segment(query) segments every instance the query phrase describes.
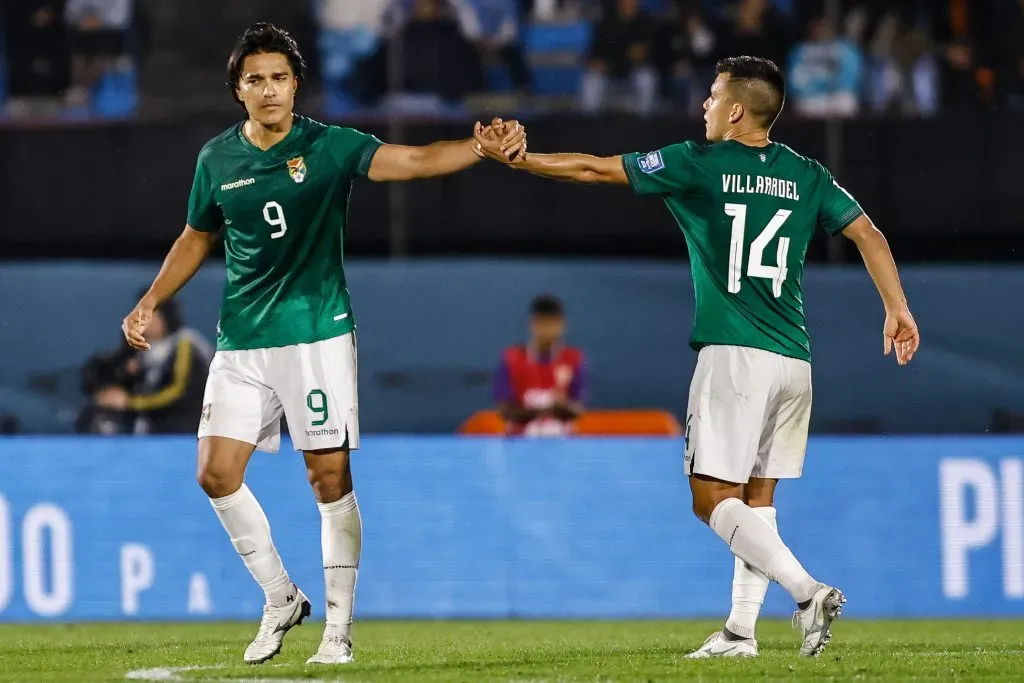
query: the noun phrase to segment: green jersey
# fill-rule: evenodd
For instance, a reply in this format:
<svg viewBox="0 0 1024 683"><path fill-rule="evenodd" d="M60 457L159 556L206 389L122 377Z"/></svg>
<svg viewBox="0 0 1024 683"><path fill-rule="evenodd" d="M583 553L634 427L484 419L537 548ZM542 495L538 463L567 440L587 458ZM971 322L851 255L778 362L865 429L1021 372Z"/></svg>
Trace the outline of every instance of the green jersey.
<svg viewBox="0 0 1024 683"><path fill-rule="evenodd" d="M216 342L219 351L277 347L321 341L351 332L355 325L343 264L343 240L350 192L354 178L368 174L372 158L382 143L372 136L347 128L330 126L298 116L286 138L266 151L260 150L245 137L240 122L206 144L199 155L188 210L188 226L207 233L224 228L227 275Z"/></svg>
<svg viewBox="0 0 1024 683"><path fill-rule="evenodd" d="M810 361L810 347L803 309L801 281L806 250L816 227L836 235L863 213L857 202L837 183L822 165L777 142L759 148L730 141L711 144L681 143L654 152L626 154L622 159L629 182L639 195L661 195L687 241L695 293L695 318L690 344L695 350L711 344L751 347Z"/></svg>

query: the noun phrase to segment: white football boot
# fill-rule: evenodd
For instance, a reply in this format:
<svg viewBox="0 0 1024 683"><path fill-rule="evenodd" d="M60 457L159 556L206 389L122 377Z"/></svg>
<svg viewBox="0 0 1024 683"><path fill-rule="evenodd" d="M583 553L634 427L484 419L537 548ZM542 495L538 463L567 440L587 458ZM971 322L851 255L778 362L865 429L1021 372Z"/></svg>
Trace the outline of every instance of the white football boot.
<svg viewBox="0 0 1024 683"><path fill-rule="evenodd" d="M830 625L841 616L843 606L846 602L846 598L839 589L821 584L813 596L810 605L805 609L796 611L793 616L792 623L794 628L802 630L803 636L803 642L800 649L800 655L811 657L817 656L825 649L831 638Z"/></svg>
<svg viewBox="0 0 1024 683"><path fill-rule="evenodd" d="M314 664L330 665L335 664L346 664L353 661L351 640L340 633L335 631L328 626L325 630L321 643L316 653L307 660L307 665Z"/></svg>
<svg viewBox="0 0 1024 683"><path fill-rule="evenodd" d="M699 649L685 656L692 659L719 657L757 657L759 652L756 639L727 640L721 630L710 635Z"/></svg>
<svg viewBox="0 0 1024 683"><path fill-rule="evenodd" d="M259 629L254 639L246 649L244 655L244 662L251 664L258 664L268 661L280 652L285 634L292 628L301 624L304 618L311 614L311 604L305 595L296 587L295 595L287 604L281 607L276 607L268 603L264 607Z"/></svg>

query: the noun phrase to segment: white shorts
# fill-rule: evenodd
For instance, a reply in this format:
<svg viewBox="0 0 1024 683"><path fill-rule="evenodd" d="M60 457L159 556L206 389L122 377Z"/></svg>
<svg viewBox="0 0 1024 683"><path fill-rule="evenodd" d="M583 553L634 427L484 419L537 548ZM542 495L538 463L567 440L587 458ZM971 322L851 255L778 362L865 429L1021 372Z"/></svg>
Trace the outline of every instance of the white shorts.
<svg viewBox="0 0 1024 683"><path fill-rule="evenodd" d="M274 453L279 449L282 413L286 419L295 450L311 450L347 447L353 451L359 446L357 384L357 357L355 335L350 333L314 343L262 349L217 351L210 366L198 436L221 436L253 444L260 450Z"/></svg>
<svg viewBox="0 0 1024 683"><path fill-rule="evenodd" d="M811 409L811 368L808 362L753 348L716 345L701 349L690 387L686 425L685 469L688 475L699 474L734 483L745 483L751 478L797 478L801 476L805 457Z"/></svg>

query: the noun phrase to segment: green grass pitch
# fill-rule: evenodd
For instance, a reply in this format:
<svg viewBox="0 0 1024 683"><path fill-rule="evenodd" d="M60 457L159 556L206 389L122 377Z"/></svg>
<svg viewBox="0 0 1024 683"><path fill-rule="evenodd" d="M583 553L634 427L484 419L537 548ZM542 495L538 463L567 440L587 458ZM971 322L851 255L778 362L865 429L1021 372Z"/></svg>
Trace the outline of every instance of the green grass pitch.
<svg viewBox="0 0 1024 683"><path fill-rule="evenodd" d="M790 681L1024 680L1024 621L840 621L834 627L832 644L819 658L811 660L797 656L798 638L786 622L764 621L759 626L761 657L751 660L688 661L681 657L719 625L714 622L521 621L517 622L364 621L355 625L356 663L340 667L306 667L303 662L317 647L323 624L311 621L289 633L282 652L269 663L254 667L241 664L241 654L258 625L253 623L93 624L58 626L0 625L0 681L124 681L129 673L149 669L148 680L283 680L452 682L515 681Z"/></svg>

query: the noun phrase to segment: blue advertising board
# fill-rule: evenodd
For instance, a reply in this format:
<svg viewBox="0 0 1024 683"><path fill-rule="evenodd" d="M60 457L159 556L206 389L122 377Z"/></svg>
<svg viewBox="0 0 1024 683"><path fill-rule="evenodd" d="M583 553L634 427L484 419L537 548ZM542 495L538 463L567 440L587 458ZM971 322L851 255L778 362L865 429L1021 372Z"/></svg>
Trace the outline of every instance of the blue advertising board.
<svg viewBox="0 0 1024 683"><path fill-rule="evenodd" d="M357 617L601 618L721 616L728 610L733 560L719 539L692 516L679 440L637 439L523 440L366 436L353 464L365 535L357 598ZM263 596L236 555L194 477L194 438L0 438L0 621L150 620L256 618ZM821 580L841 586L849 597L848 614L859 618L1024 615L1024 438L812 438L804 479L780 484L777 503L780 533L808 569ZM323 614L319 518L299 456L286 445L279 455L256 454L246 480L264 506L287 569ZM764 613L783 617L793 609L786 594L773 585Z"/></svg>

